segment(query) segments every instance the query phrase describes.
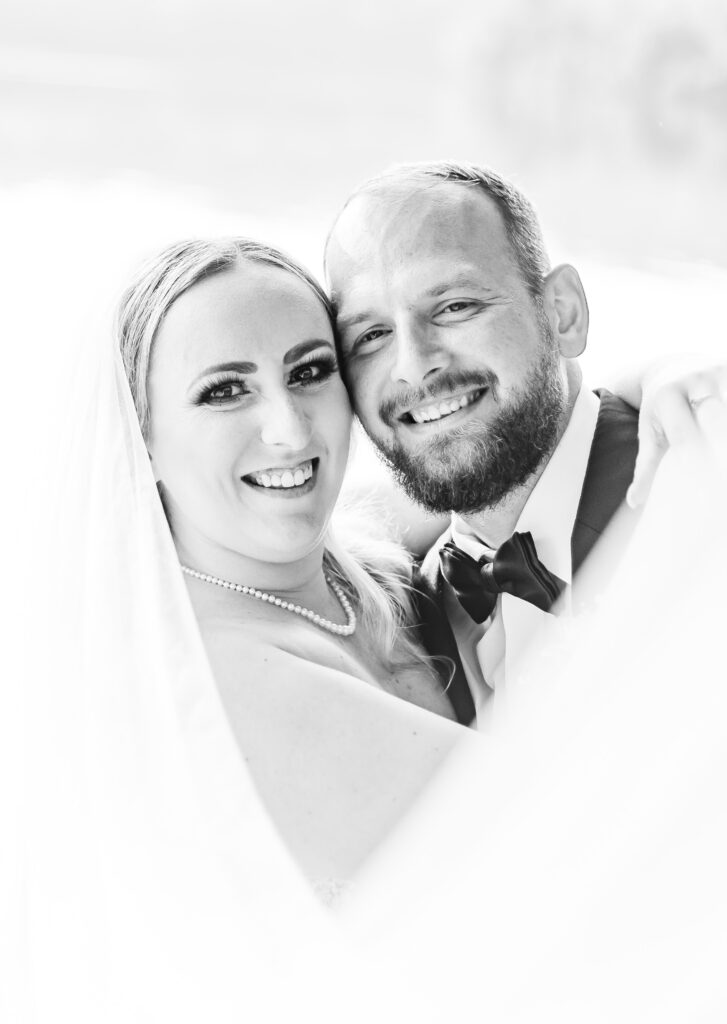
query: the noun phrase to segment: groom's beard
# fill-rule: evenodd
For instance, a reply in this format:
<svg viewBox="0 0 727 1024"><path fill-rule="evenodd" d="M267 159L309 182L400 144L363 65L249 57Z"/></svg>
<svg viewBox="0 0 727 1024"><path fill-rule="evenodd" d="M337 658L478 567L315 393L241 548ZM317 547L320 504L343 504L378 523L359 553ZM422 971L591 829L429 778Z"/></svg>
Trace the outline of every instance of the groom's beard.
<svg viewBox="0 0 727 1024"><path fill-rule="evenodd" d="M554 346L544 344L541 359L519 391L487 423L473 419L429 441L413 452L397 444L377 446L379 453L409 497L433 513L475 513L496 506L512 491L526 482L555 447L566 406L566 398L558 354ZM476 387L483 382L475 374L469 381L458 375L458 384Z"/></svg>

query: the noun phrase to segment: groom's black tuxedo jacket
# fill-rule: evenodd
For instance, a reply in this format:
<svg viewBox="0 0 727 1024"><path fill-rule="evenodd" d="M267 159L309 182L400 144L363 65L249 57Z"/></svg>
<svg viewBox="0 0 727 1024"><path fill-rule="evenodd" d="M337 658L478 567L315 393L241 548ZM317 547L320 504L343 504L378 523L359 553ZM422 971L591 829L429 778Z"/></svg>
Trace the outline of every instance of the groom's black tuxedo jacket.
<svg viewBox="0 0 727 1024"><path fill-rule="evenodd" d="M572 565L574 577L614 514L622 504L632 478L638 445L637 438L638 412L606 390L597 391L600 398L600 406L571 541ZM475 717L475 708L459 657L454 636L444 609L443 581L440 569L437 544L426 555L414 578L421 641L431 655L445 656L454 662L455 672L447 692L458 719L464 724L470 724Z"/></svg>

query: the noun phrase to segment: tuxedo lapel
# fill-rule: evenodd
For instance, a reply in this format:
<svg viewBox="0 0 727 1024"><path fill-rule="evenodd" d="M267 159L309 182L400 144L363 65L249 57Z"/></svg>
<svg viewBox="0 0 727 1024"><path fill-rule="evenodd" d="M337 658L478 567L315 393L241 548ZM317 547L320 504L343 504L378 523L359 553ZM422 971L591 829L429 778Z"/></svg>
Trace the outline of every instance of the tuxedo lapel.
<svg viewBox="0 0 727 1024"><path fill-rule="evenodd" d="M443 579L440 568L439 557L440 546L449 538L449 529L430 550L416 572L414 580L416 602L421 642L430 653L450 660L455 670L446 692L459 722L469 726L475 718L475 707L460 659L454 635L445 610L443 592Z"/></svg>
<svg viewBox="0 0 727 1024"><path fill-rule="evenodd" d="M599 390L600 406L571 541L572 569L574 577L612 518L623 503L633 475L638 446L638 412L608 391ZM634 525L638 517L633 514Z"/></svg>

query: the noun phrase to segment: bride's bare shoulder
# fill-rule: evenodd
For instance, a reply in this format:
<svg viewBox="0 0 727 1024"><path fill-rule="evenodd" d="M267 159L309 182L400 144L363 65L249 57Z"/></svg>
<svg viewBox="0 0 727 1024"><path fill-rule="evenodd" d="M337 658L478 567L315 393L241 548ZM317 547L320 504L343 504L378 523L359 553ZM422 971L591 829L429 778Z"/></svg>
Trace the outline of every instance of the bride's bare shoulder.
<svg viewBox="0 0 727 1024"><path fill-rule="evenodd" d="M247 624L231 629L222 624L206 623L204 637L212 669L231 729L264 802L283 837L311 879L350 879L368 854L381 842L467 732L448 720L388 693L345 670L317 659L328 638L307 632L286 650L272 639L296 630L296 623L276 625L271 635Z"/></svg>
<svg viewBox="0 0 727 1024"><path fill-rule="evenodd" d="M264 669L271 664L280 665L285 664L292 656L279 641L284 635L284 631L278 630L277 639L274 631L267 623L254 620L234 623L220 619L212 618L199 623L202 639L213 667L226 675L231 671L238 675L241 669L248 673Z"/></svg>

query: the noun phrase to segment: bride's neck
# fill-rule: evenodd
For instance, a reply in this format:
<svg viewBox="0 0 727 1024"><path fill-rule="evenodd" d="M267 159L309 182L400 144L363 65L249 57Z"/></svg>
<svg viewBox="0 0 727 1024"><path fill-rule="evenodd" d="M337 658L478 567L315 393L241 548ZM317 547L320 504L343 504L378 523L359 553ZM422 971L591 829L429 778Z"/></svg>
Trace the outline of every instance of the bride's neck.
<svg viewBox="0 0 727 1024"><path fill-rule="evenodd" d="M324 595L327 589L323 569L323 559L324 547L322 542L313 550L298 558L283 562L260 560L223 547L203 538L185 538L175 534L174 539L179 559L182 564L196 571L230 582L251 587L286 598L293 599L304 606L307 602L314 603Z"/></svg>

